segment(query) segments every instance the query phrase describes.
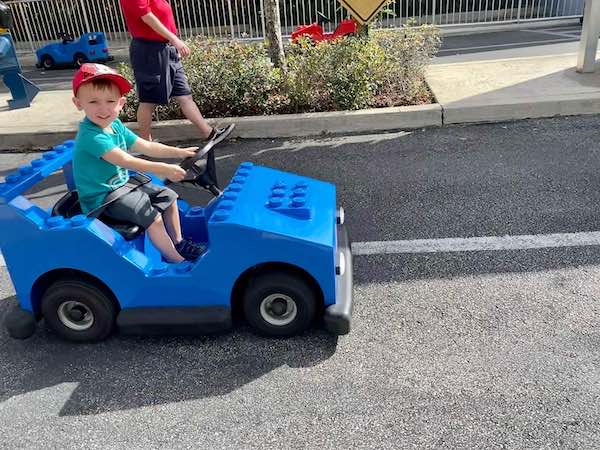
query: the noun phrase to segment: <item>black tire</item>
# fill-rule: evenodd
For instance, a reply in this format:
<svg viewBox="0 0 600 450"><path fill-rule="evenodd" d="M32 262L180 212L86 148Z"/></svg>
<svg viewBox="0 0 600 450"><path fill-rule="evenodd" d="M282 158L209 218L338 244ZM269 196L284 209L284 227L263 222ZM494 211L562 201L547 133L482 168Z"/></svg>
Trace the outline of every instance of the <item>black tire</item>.
<svg viewBox="0 0 600 450"><path fill-rule="evenodd" d="M244 294L243 301L244 315L249 324L261 335L282 337L296 335L306 330L313 322L317 307L317 297L314 291L306 280L297 275L285 272L268 272L251 281Z"/></svg>
<svg viewBox="0 0 600 450"><path fill-rule="evenodd" d="M74 65L78 68L89 61L89 60L86 55L85 55L82 53L76 53L74 56Z"/></svg>
<svg viewBox="0 0 600 450"><path fill-rule="evenodd" d="M55 62L53 58L49 55L45 55L41 57L40 66L44 69L50 69L54 68L55 64Z"/></svg>
<svg viewBox="0 0 600 450"><path fill-rule="evenodd" d="M51 285L45 292L42 298L42 314L48 327L62 338L78 342L95 342L103 340L110 335L114 328L117 312L116 305L105 290L85 280L60 280Z"/></svg>

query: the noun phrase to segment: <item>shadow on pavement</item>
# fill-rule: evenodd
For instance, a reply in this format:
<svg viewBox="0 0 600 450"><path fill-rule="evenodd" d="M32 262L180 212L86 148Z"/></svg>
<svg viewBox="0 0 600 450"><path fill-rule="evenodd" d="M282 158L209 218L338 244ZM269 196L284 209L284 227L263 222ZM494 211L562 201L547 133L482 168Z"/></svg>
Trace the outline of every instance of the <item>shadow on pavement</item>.
<svg viewBox="0 0 600 450"><path fill-rule="evenodd" d="M60 411L61 416L87 415L224 395L254 381L273 370L283 366L294 368L314 366L331 357L336 352L337 338L319 330L291 339L269 339L257 337L244 328L219 336L191 338L174 337L164 338L130 337L115 336L99 344L75 344L63 341L45 330L42 322L34 336L24 341L15 340L9 337L3 326L0 332L0 379L13 381L9 384L0 387L0 403L16 396L67 383L78 384ZM4 316L17 300L14 296L0 300L0 322L4 323Z"/></svg>

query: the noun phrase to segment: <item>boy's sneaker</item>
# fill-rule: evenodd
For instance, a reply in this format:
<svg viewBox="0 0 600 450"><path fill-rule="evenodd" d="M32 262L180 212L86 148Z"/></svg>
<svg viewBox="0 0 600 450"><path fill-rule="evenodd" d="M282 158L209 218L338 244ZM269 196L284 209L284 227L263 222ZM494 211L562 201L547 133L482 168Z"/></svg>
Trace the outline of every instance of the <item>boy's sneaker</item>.
<svg viewBox="0 0 600 450"><path fill-rule="evenodd" d="M185 259L189 261L194 261L200 257L206 250L205 246L194 243L191 239L184 239L175 245L175 248L181 256Z"/></svg>
<svg viewBox="0 0 600 450"><path fill-rule="evenodd" d="M213 128L208 138L208 141L212 141L215 145L224 140L229 136L235 127L235 124L231 124L225 127Z"/></svg>

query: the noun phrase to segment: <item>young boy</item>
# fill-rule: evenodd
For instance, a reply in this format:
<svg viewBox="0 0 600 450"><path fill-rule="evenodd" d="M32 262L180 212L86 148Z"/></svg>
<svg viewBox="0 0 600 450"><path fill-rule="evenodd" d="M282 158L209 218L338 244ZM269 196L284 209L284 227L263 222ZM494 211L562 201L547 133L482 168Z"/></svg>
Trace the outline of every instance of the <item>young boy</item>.
<svg viewBox="0 0 600 450"><path fill-rule="evenodd" d="M128 80L109 67L99 64L85 63L73 77L73 102L79 111L84 110L86 118L80 123L73 155L73 174L83 214L100 207L108 194L128 182L128 168L140 172L150 172L175 182L182 180L186 172L178 165L149 161L129 155L127 149L153 157L185 158L194 155L198 147L178 148L144 140L126 128L117 117L126 102L124 96L132 87ZM111 202L102 213L116 219L133 223L144 228L153 244L157 247L165 259L171 263L197 259L203 251L202 247L182 238L177 202L177 194L170 189L147 182Z"/></svg>

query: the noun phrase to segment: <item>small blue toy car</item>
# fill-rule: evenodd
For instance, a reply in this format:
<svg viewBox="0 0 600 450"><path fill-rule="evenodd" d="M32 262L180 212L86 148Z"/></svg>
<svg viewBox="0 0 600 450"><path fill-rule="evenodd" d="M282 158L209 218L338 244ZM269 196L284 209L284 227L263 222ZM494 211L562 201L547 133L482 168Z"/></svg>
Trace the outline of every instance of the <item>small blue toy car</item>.
<svg viewBox="0 0 600 450"><path fill-rule="evenodd" d="M103 32L83 33L76 41L72 35L63 34L59 35L63 42L50 44L40 48L36 51L38 68L51 69L56 67L73 66L78 67L87 62L106 62L114 59L109 53L105 35Z"/></svg>
<svg viewBox="0 0 600 450"><path fill-rule="evenodd" d="M231 328L232 317L242 316L259 335L286 336L302 333L320 318L330 333L341 335L349 332L352 309L352 258L342 208L336 208L336 190L333 184L244 162L221 193L217 185L214 152L208 146L180 164L186 171L184 182L212 192L214 197L205 207L191 206L181 199L177 201L184 234L208 249L196 262L166 263L141 228L135 225L82 215L73 186L71 164L74 141L67 141L8 176L0 186L0 247L20 303L7 316L6 323L10 336L24 339L34 333L37 321L43 317L48 327L63 338L75 341L99 341L110 335L116 327L128 334L206 334ZM36 206L21 194L62 167L69 191L49 211Z"/></svg>

